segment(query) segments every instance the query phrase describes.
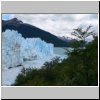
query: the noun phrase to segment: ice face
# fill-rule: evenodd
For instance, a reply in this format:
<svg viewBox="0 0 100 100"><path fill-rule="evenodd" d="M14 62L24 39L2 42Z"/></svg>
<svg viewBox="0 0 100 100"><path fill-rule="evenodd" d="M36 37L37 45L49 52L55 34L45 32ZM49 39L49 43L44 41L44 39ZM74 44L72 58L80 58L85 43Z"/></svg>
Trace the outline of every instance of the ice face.
<svg viewBox="0 0 100 100"><path fill-rule="evenodd" d="M50 43L47 43L39 38L26 38L28 39L23 38L21 34L16 31L12 30L7 30L4 32L2 32L2 67L4 68L15 67L19 65L23 65L23 62L28 60L32 60L31 61L35 59L43 58L48 56L52 56L53 55L53 51L54 45Z"/></svg>

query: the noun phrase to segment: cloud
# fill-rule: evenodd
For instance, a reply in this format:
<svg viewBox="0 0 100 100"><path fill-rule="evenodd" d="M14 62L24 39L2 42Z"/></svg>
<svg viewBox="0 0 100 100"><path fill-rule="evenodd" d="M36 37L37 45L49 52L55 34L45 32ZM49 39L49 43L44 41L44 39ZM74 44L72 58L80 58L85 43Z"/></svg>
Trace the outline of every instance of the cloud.
<svg viewBox="0 0 100 100"><path fill-rule="evenodd" d="M22 22L28 23L35 26L47 31L55 35L60 36L67 36L71 37L70 33L74 30L72 29L74 29L80 26L82 27L83 26L85 27L91 24L92 26L93 24L93 30L95 30L95 32L98 32L98 15L96 14L11 14L10 16L9 14L9 19L16 17L17 18L20 20L24 21Z"/></svg>

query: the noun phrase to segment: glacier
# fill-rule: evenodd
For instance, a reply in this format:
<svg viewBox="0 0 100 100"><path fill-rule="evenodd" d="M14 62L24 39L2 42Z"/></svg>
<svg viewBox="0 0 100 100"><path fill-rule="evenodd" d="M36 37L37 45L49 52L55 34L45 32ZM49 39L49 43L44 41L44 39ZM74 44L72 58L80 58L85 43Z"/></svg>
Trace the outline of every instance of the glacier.
<svg viewBox="0 0 100 100"><path fill-rule="evenodd" d="M14 30L11 30L7 29L4 33L3 31L1 35L2 37L2 86L8 86L12 85L15 81L16 78L21 71L23 67L26 68L40 68L45 64L43 63L51 61L53 58L57 57L60 57L61 60L65 58L67 58L68 57L64 55L66 54L56 54L58 50L59 53L59 50L62 51L64 50L57 48L56 49L52 43L47 43L43 40L42 40L39 38L23 38L21 34Z"/></svg>
<svg viewBox="0 0 100 100"><path fill-rule="evenodd" d="M21 34L14 30L10 30L8 29L4 32L2 32L2 62L2 85L10 85L15 82L16 76L22 71L20 70L24 67L27 68L31 67L36 68L34 67L39 68L47 61L50 61L54 56L54 51L53 53L54 49L53 51L54 47L54 45L50 43L46 43L45 41L40 39L41 38L23 38Z"/></svg>
<svg viewBox="0 0 100 100"><path fill-rule="evenodd" d="M7 30L4 32L2 32L2 66L3 70L5 68L15 67L19 65L23 65L23 62L26 61L31 61L37 59L44 58L49 56L53 56L53 51L54 45L50 43L47 43L39 38L26 38L26 39L22 37L22 35L16 31L12 30Z"/></svg>

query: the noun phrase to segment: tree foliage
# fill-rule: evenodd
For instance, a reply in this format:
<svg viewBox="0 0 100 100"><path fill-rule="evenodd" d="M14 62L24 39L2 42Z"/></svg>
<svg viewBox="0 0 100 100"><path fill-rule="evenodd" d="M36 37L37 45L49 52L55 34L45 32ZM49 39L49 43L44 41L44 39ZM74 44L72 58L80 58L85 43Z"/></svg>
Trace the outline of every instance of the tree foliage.
<svg viewBox="0 0 100 100"><path fill-rule="evenodd" d="M72 29L74 30L71 34L79 39L81 41L75 41L74 44L75 46L77 44L78 47L80 43L80 47L83 48L85 45L86 41L85 40L88 36L93 35L94 37L94 31L91 30L92 26L90 25L85 29L81 28L83 27L79 27L76 29Z"/></svg>
<svg viewBox="0 0 100 100"><path fill-rule="evenodd" d="M75 28L73 33L72 31L72 35L76 36L77 37L82 40L83 40L87 37L93 34L93 31L90 31L90 30L92 26L90 25L85 29L83 31L83 28L79 27L76 29Z"/></svg>
<svg viewBox="0 0 100 100"><path fill-rule="evenodd" d="M42 68L40 69L31 68L25 69L22 70L22 73L19 74L14 84L12 85L19 86L97 86L98 84L98 39L96 36L93 41L86 45L85 49L74 49L73 52L69 53L69 55L68 59L63 60L60 64L59 61L59 59L57 58L54 59L50 62L46 62Z"/></svg>

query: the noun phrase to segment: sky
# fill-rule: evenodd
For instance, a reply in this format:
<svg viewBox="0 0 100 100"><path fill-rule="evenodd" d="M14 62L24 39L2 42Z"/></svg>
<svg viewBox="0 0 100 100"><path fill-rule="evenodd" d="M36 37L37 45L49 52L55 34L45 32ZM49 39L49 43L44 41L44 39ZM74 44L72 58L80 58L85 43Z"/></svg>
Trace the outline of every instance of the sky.
<svg viewBox="0 0 100 100"><path fill-rule="evenodd" d="M93 26L91 30L96 31L94 32L98 33L98 14L2 14L2 19L4 20L8 20L13 18L17 18L25 23L27 23L35 26L51 33L57 36L64 36L68 37L75 38L75 37L71 35L71 32L73 32L73 29L80 27L84 27L85 29L88 25L92 25ZM91 35L88 39L92 39Z"/></svg>

